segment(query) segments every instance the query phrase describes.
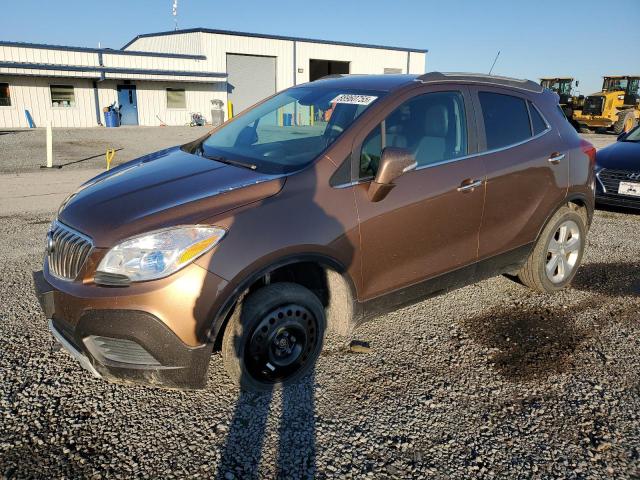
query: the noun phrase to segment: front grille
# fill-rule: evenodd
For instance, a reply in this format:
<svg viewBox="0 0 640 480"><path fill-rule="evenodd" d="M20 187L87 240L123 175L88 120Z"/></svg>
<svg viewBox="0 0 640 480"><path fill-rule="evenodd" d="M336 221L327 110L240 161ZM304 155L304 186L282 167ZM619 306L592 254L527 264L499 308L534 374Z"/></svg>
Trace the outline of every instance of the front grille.
<svg viewBox="0 0 640 480"><path fill-rule="evenodd" d="M589 96L585 98L583 107L582 112L587 115L601 115L603 111L603 107L605 98L602 96Z"/></svg>
<svg viewBox="0 0 640 480"><path fill-rule="evenodd" d="M84 235L57 221L55 221L47 235L47 255L49 270L56 277L67 280L74 280L78 275L93 247L91 239Z"/></svg>
<svg viewBox="0 0 640 480"><path fill-rule="evenodd" d="M640 171L637 172L621 170L603 169L598 173L598 177L605 189L605 193L611 195L617 195L620 182L623 181L640 182Z"/></svg>

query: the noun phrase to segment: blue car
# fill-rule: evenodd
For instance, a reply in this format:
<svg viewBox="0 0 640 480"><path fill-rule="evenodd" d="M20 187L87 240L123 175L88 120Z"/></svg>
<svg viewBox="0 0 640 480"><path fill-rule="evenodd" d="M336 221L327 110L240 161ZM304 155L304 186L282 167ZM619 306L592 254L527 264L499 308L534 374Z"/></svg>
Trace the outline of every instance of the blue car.
<svg viewBox="0 0 640 480"><path fill-rule="evenodd" d="M617 142L597 152L596 159L596 203L640 209L640 126L618 136Z"/></svg>

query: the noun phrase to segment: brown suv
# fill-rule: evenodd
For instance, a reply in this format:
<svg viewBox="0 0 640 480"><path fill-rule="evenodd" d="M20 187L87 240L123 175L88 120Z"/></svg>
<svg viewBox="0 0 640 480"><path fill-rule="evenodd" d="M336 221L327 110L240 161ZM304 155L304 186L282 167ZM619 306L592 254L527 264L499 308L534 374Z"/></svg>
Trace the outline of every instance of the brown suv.
<svg viewBox="0 0 640 480"><path fill-rule="evenodd" d="M326 329L347 335L363 319L494 275L505 274L536 290L549 293L569 284L580 263L594 204L594 147L579 138L558 107L558 96L529 81L479 75L431 73L423 75L333 76L274 95L195 142L148 155L104 173L84 184L62 204L48 234L44 269L33 276L52 333L83 366L98 377L183 388L203 388L212 350L220 347L228 373L245 389L267 389L305 374L318 357Z"/></svg>

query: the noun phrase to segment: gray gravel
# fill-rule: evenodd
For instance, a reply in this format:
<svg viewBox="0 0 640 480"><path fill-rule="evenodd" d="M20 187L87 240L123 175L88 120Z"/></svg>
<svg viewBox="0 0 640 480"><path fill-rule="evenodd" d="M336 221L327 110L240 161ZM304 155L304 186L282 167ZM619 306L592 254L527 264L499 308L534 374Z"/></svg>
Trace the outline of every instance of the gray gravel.
<svg viewBox="0 0 640 480"><path fill-rule="evenodd" d="M106 168L105 154L107 149L112 148L117 150L112 166L131 160L145 154L157 151L171 146L183 144L196 139L205 134L212 127L138 127L63 129L53 129L53 141L54 165L64 169L81 168ZM34 170L46 164L46 132L44 128L31 129L0 130L0 172L10 173Z"/></svg>
<svg viewBox="0 0 640 480"><path fill-rule="evenodd" d="M0 478L130 478L135 477L306 478L491 478L640 478L640 214L598 210L584 261L573 288L553 296L537 295L505 279L496 278L395 312L362 326L353 335L361 344L349 347L349 339L329 338L315 372L303 384L264 395L241 394L225 375L219 353L212 357L207 390L194 393L115 385L91 378L64 352L56 349L31 288L31 271L40 268L43 238L52 213L7 215L0 206L0 274L4 280L0 296ZM103 167L103 151L109 146L120 148L115 163L200 136L206 128L123 128L56 131L56 163L69 168ZM0 134L0 172L34 170L44 159L44 134L42 130ZM584 135L599 148L616 139L610 135Z"/></svg>
<svg viewBox="0 0 640 480"><path fill-rule="evenodd" d="M552 296L535 294L504 278L495 278L404 309L361 326L354 337L371 345L370 353L353 353L344 339L330 338L313 376L304 383L269 395L241 395L225 376L219 354L212 357L207 390L196 392L182 392L108 384L90 377L63 351L52 351L53 342L31 289L30 272L40 266L42 241L50 215L0 218L0 273L4 279L0 295L0 475L6 478L50 477L59 478L182 478L186 477L257 478L470 478L638 478L640 474L640 256L638 248L640 214L598 211L590 234L585 260L573 288Z"/></svg>

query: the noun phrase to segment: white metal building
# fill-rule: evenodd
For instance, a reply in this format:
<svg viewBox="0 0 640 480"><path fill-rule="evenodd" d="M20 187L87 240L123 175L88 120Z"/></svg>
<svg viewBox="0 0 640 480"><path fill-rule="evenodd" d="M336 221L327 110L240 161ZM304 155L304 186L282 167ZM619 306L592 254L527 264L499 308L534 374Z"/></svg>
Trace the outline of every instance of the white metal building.
<svg viewBox="0 0 640 480"><path fill-rule="evenodd" d="M221 100L226 117L228 111L237 113L272 93L334 73L425 73L426 50L349 43L206 29L191 29L139 35L119 50L60 46L0 41L0 128L29 127L29 119L37 126L43 126L50 120L55 127L89 127L104 124L103 108L115 103L121 106L121 123L132 125L183 125L189 122L192 112L200 112L210 122L212 100Z"/></svg>

